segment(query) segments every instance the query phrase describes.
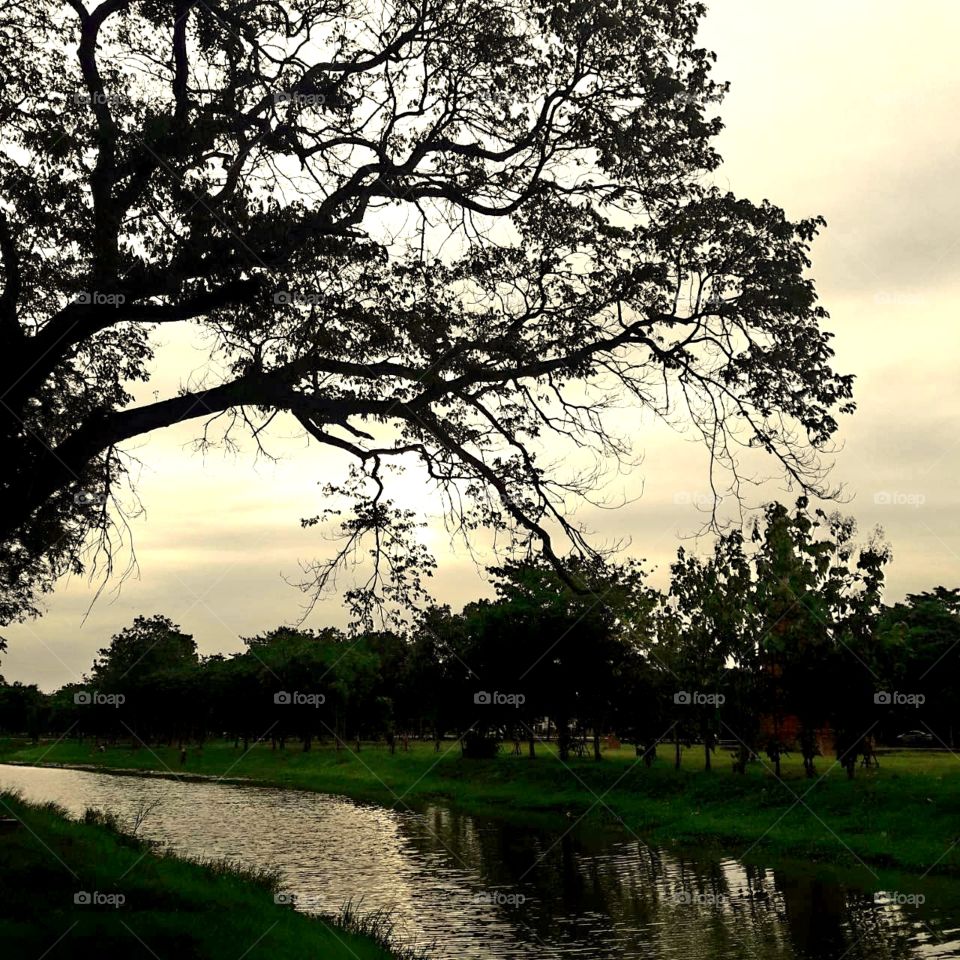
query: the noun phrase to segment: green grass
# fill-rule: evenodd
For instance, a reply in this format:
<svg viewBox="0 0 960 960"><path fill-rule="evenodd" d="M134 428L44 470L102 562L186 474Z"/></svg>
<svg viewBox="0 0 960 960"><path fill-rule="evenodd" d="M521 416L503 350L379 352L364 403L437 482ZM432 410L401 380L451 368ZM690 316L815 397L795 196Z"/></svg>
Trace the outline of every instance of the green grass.
<svg viewBox="0 0 960 960"><path fill-rule="evenodd" d="M651 770L638 764L631 748L606 752L600 764L586 758L562 764L551 748L541 745L537 760L503 754L490 761L463 761L455 744L448 742L439 756L430 744L412 743L410 752L390 756L383 747L364 746L360 753L323 746L305 754L295 745L273 753L268 745L255 745L248 753L217 741L190 751L186 773L256 779L274 785L341 794L401 808L438 798L469 812L524 818L618 823L652 841L721 848L728 854L756 860L785 857L852 865L860 863L923 872L960 875L960 760L948 753L900 752L881 756L881 770L859 771L854 782L828 757L819 760L817 780L804 779L798 756L784 761L783 781L776 780L765 763L752 764L744 776L733 775L727 755L717 752L713 773L702 772L702 751L687 750L681 771L672 770L672 750L667 749ZM116 746L97 754L90 745L63 742L36 745L0 744L0 758L31 763L93 764L105 767L182 773L175 749Z"/></svg>
<svg viewBox="0 0 960 960"><path fill-rule="evenodd" d="M84 822L71 821L57 807L29 805L13 794L0 794L0 816L20 821L14 829L0 831L0 938L4 956L48 958L94 956L101 960L171 957L181 960L288 960L312 956L328 960L383 960L394 956L376 941L386 926L346 917L347 925L310 917L274 903L275 876L239 870L226 864L202 864L155 853L141 843L118 833L108 817L90 817ZM88 904L74 902L80 892L124 899Z"/></svg>

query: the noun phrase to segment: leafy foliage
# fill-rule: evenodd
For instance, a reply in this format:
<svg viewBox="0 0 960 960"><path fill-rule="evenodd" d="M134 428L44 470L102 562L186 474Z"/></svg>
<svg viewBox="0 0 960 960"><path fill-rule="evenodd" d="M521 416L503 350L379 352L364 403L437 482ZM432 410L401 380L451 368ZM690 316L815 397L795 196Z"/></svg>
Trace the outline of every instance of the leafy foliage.
<svg viewBox="0 0 960 960"><path fill-rule="evenodd" d="M0 512L0 620L28 616L59 574L111 563L122 527L127 440L184 420L204 420L201 444L228 442L245 427L262 446L277 415L296 422L316 442L354 457L362 484L323 478L359 498L354 518L343 520L349 555L362 539L390 557L354 598L361 621L373 605L405 602L430 560L403 547L414 543L416 524L393 509L381 483L387 462L416 463L437 491L457 532L503 529L558 562L557 537L588 558L592 550L567 507L598 484L597 471L562 467L563 450L593 450L601 467L630 459L629 442L611 431L607 411L626 402L673 421L682 413L736 480L738 444L764 449L804 489L823 490L817 455L851 405L852 377L833 372L830 340L807 268L819 218L791 221L770 202L755 204L712 187L723 85L712 79L713 55L696 43L703 4L689 0L395 0L286 0L282 3L106 0L93 7L40 1L7 3L0 17L0 251L3 291L0 301L0 446L5 466ZM172 323L190 324L209 349L209 380L147 403L140 398L155 369L156 330ZM332 582L329 563L308 570L305 586L318 590Z"/></svg>

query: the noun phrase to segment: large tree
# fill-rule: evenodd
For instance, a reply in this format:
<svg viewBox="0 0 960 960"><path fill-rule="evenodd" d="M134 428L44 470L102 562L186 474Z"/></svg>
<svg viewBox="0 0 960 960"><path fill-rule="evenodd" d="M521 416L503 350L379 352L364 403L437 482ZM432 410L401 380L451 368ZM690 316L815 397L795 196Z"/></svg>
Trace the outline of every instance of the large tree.
<svg viewBox="0 0 960 960"><path fill-rule="evenodd" d="M813 451L832 437L836 412L850 409L851 378L833 373L823 310L805 270L819 218L791 222L775 204L744 201L711 185L722 86L710 78L714 58L695 39L704 5L688 0L230 0L12 1L0 13L0 277L0 397L2 618L25 616L61 571L83 567L83 544L109 541L113 497L127 474L123 444L152 430L195 419L207 441L246 426L261 443L276 415L294 418L310 438L356 457L357 513L342 521L349 548L370 534L400 580L416 587L416 569L401 545L412 518L392 509L380 475L387 458L419 459L466 531L479 524L506 525L553 556L560 535L588 549L564 508L597 478L540 462L555 439L594 446L604 459L628 456L603 411L624 401L674 419L679 404L719 459L732 462L738 442L764 448L805 488L823 482ZM210 380L148 401L157 328L170 323L193 324L211 353ZM331 568L321 563L313 573L320 586Z"/></svg>

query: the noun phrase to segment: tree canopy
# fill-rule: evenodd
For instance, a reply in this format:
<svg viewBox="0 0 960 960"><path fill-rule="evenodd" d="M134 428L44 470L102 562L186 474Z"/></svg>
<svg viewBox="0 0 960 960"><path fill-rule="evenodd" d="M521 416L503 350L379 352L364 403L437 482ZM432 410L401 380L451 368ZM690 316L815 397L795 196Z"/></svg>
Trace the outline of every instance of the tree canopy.
<svg viewBox="0 0 960 960"><path fill-rule="evenodd" d="M594 759L601 760L603 737L626 739L647 767L657 762L658 746L673 741L673 764L681 764L682 744L702 743L707 769L728 753L738 774L765 752L778 777L784 753L798 751L808 776L815 776L817 758L832 753L849 774L877 763L875 744L956 748L954 697L960 628L960 590L940 587L886 607L882 598L890 550L877 530L860 539L853 518L811 510L801 497L794 508L769 503L748 537L735 530L718 537L706 557L679 550L667 591L653 589L641 564L591 559L570 564L590 592L572 589L545 557L509 562L490 570L497 596L468 603L458 613L443 605L423 608L405 631L356 632L280 627L247 639L242 653L199 656L194 640L165 616L138 617L99 652L85 681L44 696L36 687L0 682L0 732L104 737L144 744L228 737L238 744L270 739L278 750L295 739L308 751L317 740L360 751L362 742L383 742L392 750L412 737L460 741L465 757L491 757L504 741L536 758L538 742L554 741L561 760L584 755L592 736Z"/></svg>
<svg viewBox="0 0 960 960"><path fill-rule="evenodd" d="M385 563L370 592L417 591L427 558L407 550L414 518L393 508L383 474L388 460L418 461L439 489L457 529L505 528L550 556L592 549L567 510L570 499L595 489L597 476L545 462L543 453L567 442L596 451L599 464L630 458L628 440L613 431L607 411L622 404L693 423L716 460L734 467L739 444L762 448L805 490L820 490L824 479L816 455L851 405L852 377L836 373L814 286L805 273L820 218L791 221L774 203L743 200L712 185L723 85L712 78L714 56L696 42L703 4L686 0L281 0L104 0L96 5L14 0L0 12L0 277L0 396L2 621L25 617L61 572L82 569L90 540L109 552L117 512L111 505L128 474L123 443L159 428L197 419L202 443L221 440L244 428L263 444L274 416L293 418L314 441L355 457L353 475L322 477L329 491L356 495L356 510L341 519L344 549L311 571L311 586L323 587L335 562L369 537ZM158 327L190 323L210 348L210 379L145 403L143 384L154 374Z"/></svg>

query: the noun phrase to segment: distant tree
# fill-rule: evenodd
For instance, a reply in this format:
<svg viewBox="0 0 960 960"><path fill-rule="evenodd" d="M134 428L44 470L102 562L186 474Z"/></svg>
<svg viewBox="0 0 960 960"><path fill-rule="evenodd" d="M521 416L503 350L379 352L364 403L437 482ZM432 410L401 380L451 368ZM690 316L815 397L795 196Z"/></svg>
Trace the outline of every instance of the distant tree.
<svg viewBox="0 0 960 960"><path fill-rule="evenodd" d="M636 755L643 760L645 767L651 767L657 758L657 747L662 740L672 735L674 726L669 719L673 711L673 695L675 688L673 678L663 667L658 658L649 652L649 645L631 646L617 674L612 692L612 721L614 729L621 738L634 744Z"/></svg>
<svg viewBox="0 0 960 960"><path fill-rule="evenodd" d="M676 618L677 647L671 659L671 668L677 684L678 723L682 723L686 714L695 718L703 747L705 769L711 769L711 753L720 731L720 713L726 694L728 663L740 652L744 633L745 599L750 595L751 571L743 550L743 539L738 530L717 539L711 556L705 559L689 554L681 547L677 560L671 567L668 615ZM738 739L745 735L734 733Z"/></svg>
<svg viewBox="0 0 960 960"><path fill-rule="evenodd" d="M383 631L369 634L365 639L366 649L376 658L376 674L371 687L365 694L366 699L360 706L359 726L369 735L384 736L393 751L399 718L407 719L411 705L411 695L409 681L409 664L410 646L406 638L395 632Z"/></svg>
<svg viewBox="0 0 960 960"><path fill-rule="evenodd" d="M509 562L492 570L498 597L499 613L510 625L503 635L502 654L498 659L500 680L511 691L525 694L530 716L550 716L558 735L558 752L564 761L569 755L572 734L571 721L576 720L581 730L592 729L594 759L601 759L600 740L602 732L611 726L617 711L615 688L617 678L626 668L640 624L653 608L653 596L646 584L641 563L612 564L599 559L569 561L570 584L544 559Z"/></svg>
<svg viewBox="0 0 960 960"><path fill-rule="evenodd" d="M879 628L882 640L882 674L885 692L924 696L924 704L889 704L879 715L884 733L890 737L910 729L924 728L952 749L957 745L956 692L960 685L960 589L938 586L933 590L907 596L905 600L883 610Z"/></svg>
<svg viewBox="0 0 960 960"><path fill-rule="evenodd" d="M229 443L242 428L269 447L268 425L280 414L319 444L353 458L354 474L325 476L325 495L355 497L356 509L337 520L343 548L308 572L304 585L319 590L366 539L382 563L355 595L362 618L368 602L402 602L419 593L430 561L416 542L416 517L395 508L385 487L387 461L418 462L465 533L480 524L509 530L554 558L561 533L582 553L590 549L564 505L596 489L596 475L540 463L543 442L589 446L605 461L630 458L604 411L625 401L674 420L676 397L715 458L730 464L741 441L769 452L793 480L820 490L823 478L813 451L831 440L838 413L851 410L852 378L834 373L824 311L805 272L820 219L790 220L771 202L749 203L709 184L720 160L711 143L723 126L713 114L726 88L710 78L714 56L697 41L702 2L465 0L199 3L192 0L38 0L6 5L0 35L0 280L0 456L0 623L30 615L59 574L90 567L84 544L110 569L128 474L127 441L172 424L203 420L200 444ZM172 366L160 372L182 389L148 399L158 327L186 324L210 353L202 383Z"/></svg>
<svg viewBox="0 0 960 960"><path fill-rule="evenodd" d="M251 739L271 735L284 737L291 731L274 712L273 694L280 685L275 678L271 678L263 662L248 653L225 658L212 658L205 663L203 675L206 695L210 698L216 731L233 738L235 747L242 746L244 751L249 749Z"/></svg>
<svg viewBox="0 0 960 960"><path fill-rule="evenodd" d="M7 734L26 734L36 741L42 729L46 727L45 704L44 696L36 685L26 685L19 682L7 685L0 677L0 731Z"/></svg>
<svg viewBox="0 0 960 960"><path fill-rule="evenodd" d="M832 606L835 634L830 675L833 684L831 720L834 729L837 758L852 780L860 756L870 757L868 743L873 737L877 727L874 694L881 680L882 642L880 631L886 565L891 557L890 547L876 534L864 544L854 542L857 529L854 519L834 515L826 519L830 540L833 544L830 572L833 588Z"/></svg>
<svg viewBox="0 0 960 960"><path fill-rule="evenodd" d="M199 663L196 642L168 618L159 614L148 617L139 615L131 625L113 636L108 646L99 650L90 672L90 683L97 693L122 696L123 701L119 706L91 704L87 712L98 721L98 732L132 737L135 743L148 743L155 737L181 740L192 733L195 710L198 704L196 691L192 688L193 670Z"/></svg>
<svg viewBox="0 0 960 960"><path fill-rule="evenodd" d="M517 742L526 739L531 756L535 753L533 723L546 712L537 675L521 677L520 672L533 663L532 645L541 634L532 620L529 608L516 598L512 602L483 600L467 605L463 612L466 645L459 651L458 660L466 673L460 686L463 696L460 712L469 731L468 752L482 755L491 753L489 743L507 739ZM497 697L508 698L499 703Z"/></svg>
<svg viewBox="0 0 960 960"><path fill-rule="evenodd" d="M113 636L108 646L99 650L91 672L93 681L107 689L119 688L124 682L133 683L139 678L187 663L198 663L197 646L192 636L184 633L168 617L158 614L151 616L137 616L131 625Z"/></svg>
<svg viewBox="0 0 960 960"><path fill-rule="evenodd" d="M248 650L244 655L258 680L258 702L267 709L277 732L296 731L304 751L310 751L315 736L332 737L338 749L346 741L351 721L360 724L359 712L375 681L377 660L360 639L350 641L342 632L330 628L318 631L281 627L245 641ZM257 736L265 736L269 731L261 729Z"/></svg>
<svg viewBox="0 0 960 960"><path fill-rule="evenodd" d="M455 729L461 732L469 727L468 706L478 688L477 679L464 657L469 657L470 638L467 633L465 615L453 613L447 605L431 605L421 612L414 625L412 632L408 681L411 700L408 710L410 720L416 719L416 726L421 735L428 729L432 735L438 750L442 739L447 732Z"/></svg>

